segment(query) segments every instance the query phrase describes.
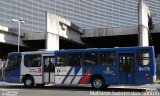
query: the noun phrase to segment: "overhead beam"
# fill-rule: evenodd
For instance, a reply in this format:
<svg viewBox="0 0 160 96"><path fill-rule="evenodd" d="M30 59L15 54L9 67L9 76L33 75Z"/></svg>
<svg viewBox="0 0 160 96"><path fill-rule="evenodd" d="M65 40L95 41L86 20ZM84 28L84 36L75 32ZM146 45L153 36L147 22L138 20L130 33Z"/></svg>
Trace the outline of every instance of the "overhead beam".
<svg viewBox="0 0 160 96"><path fill-rule="evenodd" d="M84 29L84 34L81 35L81 38L96 37L112 36L114 36L127 35L131 35L138 34L139 33L138 26L132 26L128 27L120 27L116 28L118 27L114 28L103 28L89 29ZM151 26L155 26L154 27L150 33L160 33L160 24L155 24Z"/></svg>

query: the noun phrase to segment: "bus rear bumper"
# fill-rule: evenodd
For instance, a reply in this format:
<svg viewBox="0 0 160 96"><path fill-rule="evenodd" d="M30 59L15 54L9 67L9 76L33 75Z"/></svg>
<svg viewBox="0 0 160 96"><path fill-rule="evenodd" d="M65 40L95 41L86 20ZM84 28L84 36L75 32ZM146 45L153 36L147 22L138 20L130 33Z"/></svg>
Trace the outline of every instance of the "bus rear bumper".
<svg viewBox="0 0 160 96"><path fill-rule="evenodd" d="M148 76L136 77L136 81L135 84L138 85L151 84L152 84L156 82L156 75L152 76Z"/></svg>
<svg viewBox="0 0 160 96"><path fill-rule="evenodd" d="M155 74L153 77L153 83L156 83L157 76Z"/></svg>

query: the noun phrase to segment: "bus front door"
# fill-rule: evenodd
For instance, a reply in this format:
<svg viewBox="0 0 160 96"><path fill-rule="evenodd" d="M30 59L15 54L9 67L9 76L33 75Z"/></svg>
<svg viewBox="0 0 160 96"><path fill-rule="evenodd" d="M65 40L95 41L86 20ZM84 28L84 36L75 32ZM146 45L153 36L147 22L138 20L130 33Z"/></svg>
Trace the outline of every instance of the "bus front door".
<svg viewBox="0 0 160 96"><path fill-rule="evenodd" d="M135 66L134 61L134 56L135 58L134 53L119 53L118 55L119 57L119 61L118 59L119 63L119 83L122 84L133 84L134 82L134 66L135 68L134 64Z"/></svg>
<svg viewBox="0 0 160 96"><path fill-rule="evenodd" d="M43 65L44 63L43 72L43 82L46 83L54 83L55 81L55 57L53 56L43 56Z"/></svg>

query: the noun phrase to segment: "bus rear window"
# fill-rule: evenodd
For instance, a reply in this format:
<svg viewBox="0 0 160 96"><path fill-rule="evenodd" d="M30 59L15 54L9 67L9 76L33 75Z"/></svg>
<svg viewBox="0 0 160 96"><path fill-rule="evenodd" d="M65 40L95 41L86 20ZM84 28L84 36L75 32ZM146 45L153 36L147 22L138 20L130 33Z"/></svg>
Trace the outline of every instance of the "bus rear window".
<svg viewBox="0 0 160 96"><path fill-rule="evenodd" d="M149 51L138 51L137 54L137 63L140 65L149 65L150 63L150 55Z"/></svg>
<svg viewBox="0 0 160 96"><path fill-rule="evenodd" d="M41 65L41 55L39 54L34 55L36 54L28 54L30 55L25 55L24 58L24 65L27 67L40 67Z"/></svg>

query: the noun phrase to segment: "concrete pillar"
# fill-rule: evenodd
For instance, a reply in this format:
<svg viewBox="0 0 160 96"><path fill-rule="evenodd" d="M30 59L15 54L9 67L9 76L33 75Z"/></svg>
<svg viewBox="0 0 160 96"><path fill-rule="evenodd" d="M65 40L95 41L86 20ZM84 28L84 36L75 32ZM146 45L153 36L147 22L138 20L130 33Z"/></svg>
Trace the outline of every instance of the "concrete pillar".
<svg viewBox="0 0 160 96"><path fill-rule="evenodd" d="M46 29L47 27L46 36L46 50L49 51L59 50L59 19L57 15L53 15L52 13L46 11L46 25L47 23Z"/></svg>
<svg viewBox="0 0 160 96"><path fill-rule="evenodd" d="M148 6L145 4L144 0L139 0L138 11L138 18L139 32L139 41L138 39L139 43L139 46L149 46L149 23L148 25L149 21L150 11Z"/></svg>
<svg viewBox="0 0 160 96"><path fill-rule="evenodd" d="M46 50L49 51L59 50L59 36L53 33L47 32L46 35Z"/></svg>
<svg viewBox="0 0 160 96"><path fill-rule="evenodd" d="M149 32L148 28L144 27L146 26L140 25L139 28L139 46L149 46Z"/></svg>

